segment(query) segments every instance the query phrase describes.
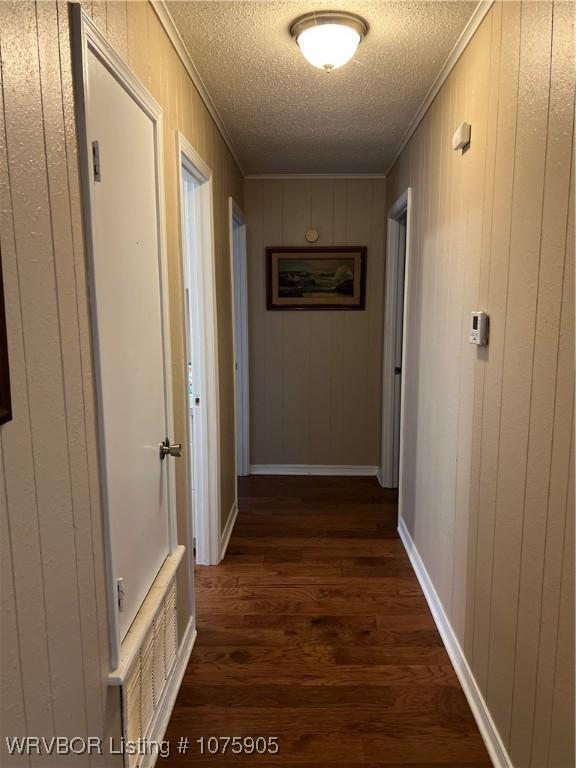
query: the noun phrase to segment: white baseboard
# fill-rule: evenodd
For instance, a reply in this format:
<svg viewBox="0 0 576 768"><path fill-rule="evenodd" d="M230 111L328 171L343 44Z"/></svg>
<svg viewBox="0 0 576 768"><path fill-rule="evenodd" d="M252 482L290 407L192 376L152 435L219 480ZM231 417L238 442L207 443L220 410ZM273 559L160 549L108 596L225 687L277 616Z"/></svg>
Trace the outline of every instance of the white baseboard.
<svg viewBox="0 0 576 768"><path fill-rule="evenodd" d="M169 681L167 681L163 698L148 731L148 743L161 742L164 737L182 681L197 635L194 617L190 618L182 639ZM140 764L140 768L154 768L158 757L157 753L146 753Z"/></svg>
<svg viewBox="0 0 576 768"><path fill-rule="evenodd" d="M393 478L390 477L390 473L388 471L384 472L382 467L378 467L376 475L379 483L382 488L389 489L398 489L398 481L395 482Z"/></svg>
<svg viewBox="0 0 576 768"><path fill-rule="evenodd" d="M375 466L345 465L318 465L288 464L286 465L250 465L250 473L253 475L304 475L327 476L376 476L379 468Z"/></svg>
<svg viewBox="0 0 576 768"><path fill-rule="evenodd" d="M397 529L424 594L439 632L470 707L493 764L497 768L513 768L513 764L503 743L470 667L423 562L404 522L401 518Z"/></svg>
<svg viewBox="0 0 576 768"><path fill-rule="evenodd" d="M224 559L231 536L238 514L238 509L237 502L235 501L228 517L227 523L221 536L220 553L220 562Z"/></svg>

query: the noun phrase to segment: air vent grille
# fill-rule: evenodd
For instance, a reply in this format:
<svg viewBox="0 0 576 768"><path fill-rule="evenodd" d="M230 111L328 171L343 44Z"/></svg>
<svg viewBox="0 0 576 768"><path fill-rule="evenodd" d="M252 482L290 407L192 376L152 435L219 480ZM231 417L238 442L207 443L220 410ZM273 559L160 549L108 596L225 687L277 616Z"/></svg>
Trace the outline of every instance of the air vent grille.
<svg viewBox="0 0 576 768"><path fill-rule="evenodd" d="M169 587L139 650L137 657L122 687L123 715L123 729L125 739L134 742L150 738L150 730L154 717L161 705L176 657L177 649L176 596L176 587L174 579ZM144 755L125 755L125 768L140 768Z"/></svg>

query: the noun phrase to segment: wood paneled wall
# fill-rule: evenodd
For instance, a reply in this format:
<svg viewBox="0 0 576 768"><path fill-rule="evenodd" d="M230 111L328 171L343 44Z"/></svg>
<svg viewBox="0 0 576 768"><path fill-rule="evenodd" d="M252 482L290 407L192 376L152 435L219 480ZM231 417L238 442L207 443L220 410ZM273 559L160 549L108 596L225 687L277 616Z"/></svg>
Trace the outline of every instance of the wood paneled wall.
<svg viewBox="0 0 576 768"><path fill-rule="evenodd" d="M305 179L287 180L247 179L245 187L246 211L248 230L248 280L249 284L251 420L251 463L266 465L306 464L375 466L379 464L382 348L382 309L384 280L385 183L384 179ZM368 246L366 311L266 311L265 247L277 245L307 245L304 234L312 226L320 235L317 245L364 245Z"/></svg>
<svg viewBox="0 0 576 768"><path fill-rule="evenodd" d="M104 683L109 666L103 551L89 321L77 157L67 3L47 2L0 3L1 106L0 111L0 221L14 420L0 427L2 538L2 734L13 735L101 735L118 731L117 693L112 698ZM151 7L145 2L89 2L82 4L164 109L166 215L168 239L176 438L183 440L186 408L184 346L175 129L179 128L206 159L214 174L219 363L220 372L223 518L232 506L235 492L232 337L228 228L228 194L242 203L242 176ZM188 504L183 471L178 475L179 537L184 542ZM62 766L71 761L60 755L41 764ZM2 741L2 767L17 761L6 756ZM18 758L17 765L37 764L38 759ZM98 760L86 758L85 766Z"/></svg>
<svg viewBox="0 0 576 768"><path fill-rule="evenodd" d="M516 766L574 766L574 458L573 454L574 346L574 4L566 2L499 2L493 6L388 177L388 206L410 185L414 193L406 372L406 434L404 464L404 518L465 653L500 734ZM469 312L480 307L490 314L490 344L485 349L467 343ZM451 150L451 134L463 119L472 124L472 146L462 155Z"/></svg>

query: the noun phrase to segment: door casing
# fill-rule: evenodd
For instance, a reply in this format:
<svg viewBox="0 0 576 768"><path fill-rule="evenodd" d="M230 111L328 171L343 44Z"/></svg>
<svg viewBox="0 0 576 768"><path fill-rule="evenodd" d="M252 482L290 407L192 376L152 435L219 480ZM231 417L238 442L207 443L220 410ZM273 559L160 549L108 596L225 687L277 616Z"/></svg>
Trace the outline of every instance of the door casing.
<svg viewBox="0 0 576 768"><path fill-rule="evenodd" d="M250 475L249 447L250 443L249 412L249 350L248 317L247 259L246 238L246 218L242 210L233 197L229 197L229 239L231 274L231 292L233 304L232 312L234 327L233 337L234 357L235 401L235 426L236 430L235 443L235 460L236 472L238 476Z"/></svg>
<svg viewBox="0 0 576 768"><path fill-rule="evenodd" d="M188 434L188 444L193 452L195 473L189 484L192 507L189 528L194 530L197 563L203 565L216 565L221 560L220 511L220 430L215 265L212 170L182 133L176 132L179 204L181 228L181 238L183 299L186 307L186 289L190 289L189 300L195 311L195 323L190 323L190 313L186 311L187 360L191 360L198 375L200 404L194 411L194 429L190 431L190 419L186 419ZM186 237L185 201L183 195L183 167L191 174L197 183L197 242L192 254L194 275L192 280L189 271Z"/></svg>
<svg viewBox="0 0 576 768"><path fill-rule="evenodd" d="M412 205L412 188L408 187L389 210L387 216L386 278L384 312L382 394L381 460L378 475L379 482L384 487L398 487L401 495L402 481L402 457L403 453L402 426L404 422L404 395L406 351L407 284L409 273L409 265L411 241ZM404 265L404 281L402 323L404 331L400 380L400 407L399 420L395 400L395 376L394 371L397 336L398 296L397 288L402 259L399 253L401 230L401 219L406 215ZM400 436L398 455L396 451L394 437L395 425L398 421ZM399 478L396 484L396 466Z"/></svg>

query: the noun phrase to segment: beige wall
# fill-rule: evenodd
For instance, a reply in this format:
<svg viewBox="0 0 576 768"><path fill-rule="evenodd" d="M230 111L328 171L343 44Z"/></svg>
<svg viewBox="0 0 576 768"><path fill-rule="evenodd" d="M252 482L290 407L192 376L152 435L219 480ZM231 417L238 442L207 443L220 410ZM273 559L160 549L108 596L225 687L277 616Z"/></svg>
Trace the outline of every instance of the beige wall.
<svg viewBox="0 0 576 768"><path fill-rule="evenodd" d="M109 668L103 552L85 268L72 92L68 16L66 3L0 3L0 42L2 62L2 104L0 110L0 222L14 419L0 428L2 538L2 734L99 735L118 728L117 697L111 698L103 681ZM222 433L222 507L225 518L234 498L233 385L227 209L227 196L233 194L242 204L242 181L240 173L150 6L142 2L83 3L104 33L164 108L166 202L177 439L184 439L185 369L177 193L175 130L178 126L213 169L216 236L216 265ZM185 542L186 488L182 468L178 478L180 539ZM179 581L184 606L187 579ZM12 764L2 751L1 766ZM59 756L58 767L67 761Z"/></svg>
<svg viewBox="0 0 576 768"><path fill-rule="evenodd" d="M379 461L382 346L382 309L384 274L385 182L381 179L249 180L245 184L246 213L248 228L248 276L249 284L251 420L251 464L271 464L377 465ZM307 245L304 232L313 226L321 234L317 245L364 245L368 246L367 269L366 311L266 311L265 247L277 245Z"/></svg>
<svg viewBox="0 0 576 768"><path fill-rule="evenodd" d="M407 425L404 484L404 517L515 766L573 766L574 519L573 426L574 358L574 179L571 175L574 107L574 4L562 2L505 2L494 5L388 177L388 206L410 185L414 188L406 378ZM469 312L479 307L489 312L491 322L489 347L480 350L466 342ZM472 145L462 157L451 149L451 134L462 120L472 123Z"/></svg>

